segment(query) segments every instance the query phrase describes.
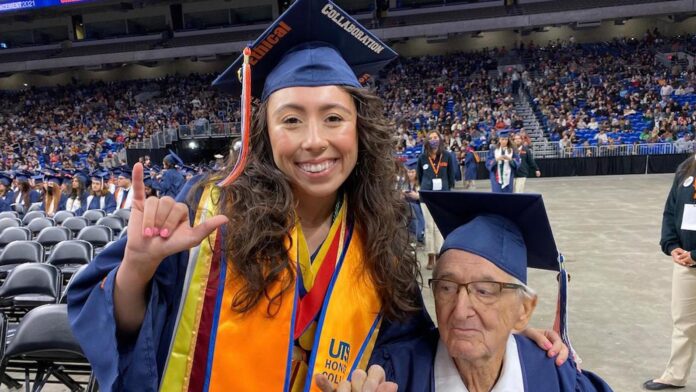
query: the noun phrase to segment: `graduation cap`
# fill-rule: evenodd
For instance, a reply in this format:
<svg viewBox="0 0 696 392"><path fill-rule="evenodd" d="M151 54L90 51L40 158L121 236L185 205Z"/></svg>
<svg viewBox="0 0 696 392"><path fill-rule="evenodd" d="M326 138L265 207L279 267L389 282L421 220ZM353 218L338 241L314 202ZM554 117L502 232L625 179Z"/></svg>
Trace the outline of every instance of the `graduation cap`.
<svg viewBox="0 0 696 392"><path fill-rule="evenodd" d="M568 347L572 349L567 331L567 274L565 270L563 257L558 250L554 238L542 196L538 194L514 194L471 192L445 192L421 191L421 196L440 231L445 239L439 255L451 249L461 250L481 256L526 285L527 281L527 267L532 268L559 271L559 301L556 328Z"/></svg>
<svg viewBox="0 0 696 392"><path fill-rule="evenodd" d="M183 166L184 164L183 160L176 154L173 150L169 149L169 154L165 156L163 160L172 165L172 166L177 165Z"/></svg>
<svg viewBox="0 0 696 392"><path fill-rule="evenodd" d="M132 177L132 171L130 168L126 167L122 168L114 173L119 177L125 177L123 178L131 179Z"/></svg>
<svg viewBox="0 0 696 392"><path fill-rule="evenodd" d="M30 177L34 180L34 184L36 185L41 184L44 182L44 175L42 174L37 174Z"/></svg>
<svg viewBox="0 0 696 392"><path fill-rule="evenodd" d="M53 174L50 174L46 176L46 181L50 183L54 183L58 185L61 185L63 178L57 175Z"/></svg>
<svg viewBox="0 0 696 392"><path fill-rule="evenodd" d="M29 172L24 170L20 170L22 171L16 171L15 173L15 177L18 181L22 182L26 182L27 181L32 177L32 173Z"/></svg>
<svg viewBox="0 0 696 392"><path fill-rule="evenodd" d="M260 98L263 102L274 92L288 87L347 86L359 88L382 68L399 55L330 0L297 0L250 45L236 61L214 80L212 85L234 94L241 93L241 146L236 163L226 178L219 182L219 186L229 185L243 172L249 152L251 113L251 97Z"/></svg>
<svg viewBox="0 0 696 392"><path fill-rule="evenodd" d="M6 187L8 187L11 185L12 181L12 180L11 176L5 173L0 173L0 183Z"/></svg>
<svg viewBox="0 0 696 392"><path fill-rule="evenodd" d="M410 159L405 162L404 165L408 170L416 170L417 168L418 159L416 158L412 159Z"/></svg>
<svg viewBox="0 0 696 392"><path fill-rule="evenodd" d="M107 179L109 175L110 175L108 171L93 171L90 175L90 179L93 181L98 181L102 183L103 184L105 179Z"/></svg>
<svg viewBox="0 0 696 392"><path fill-rule="evenodd" d="M152 189L157 191L160 189L159 182L153 178L151 177L146 177L143 182L145 186Z"/></svg>
<svg viewBox="0 0 696 392"><path fill-rule="evenodd" d="M498 137L502 137L507 138L511 136L512 132L512 130L508 129L502 129L497 132Z"/></svg>
<svg viewBox="0 0 696 392"><path fill-rule="evenodd" d="M361 87L361 81L365 81L398 56L393 50L334 3L327 0L297 0L253 42L250 48L249 64L251 65L251 96L266 100L271 93L285 87L340 85ZM234 94L241 92L241 84L239 80L238 73L244 62L243 54L214 81L213 85Z"/></svg>

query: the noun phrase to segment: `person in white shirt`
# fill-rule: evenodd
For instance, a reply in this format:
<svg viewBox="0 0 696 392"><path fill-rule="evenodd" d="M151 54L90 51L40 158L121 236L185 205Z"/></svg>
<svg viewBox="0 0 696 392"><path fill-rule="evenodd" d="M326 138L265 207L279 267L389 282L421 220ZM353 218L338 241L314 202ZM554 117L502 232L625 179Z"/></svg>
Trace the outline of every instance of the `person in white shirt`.
<svg viewBox="0 0 696 392"><path fill-rule="evenodd" d="M133 194L131 191L131 170L127 168L118 171L117 183L117 187L114 194L117 209L127 209L131 208Z"/></svg>

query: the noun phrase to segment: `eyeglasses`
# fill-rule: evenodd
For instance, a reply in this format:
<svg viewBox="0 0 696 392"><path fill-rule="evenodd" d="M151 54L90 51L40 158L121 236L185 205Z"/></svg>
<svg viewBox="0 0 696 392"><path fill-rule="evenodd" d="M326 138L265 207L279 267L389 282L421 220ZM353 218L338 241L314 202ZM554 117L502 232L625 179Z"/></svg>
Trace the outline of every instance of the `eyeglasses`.
<svg viewBox="0 0 696 392"><path fill-rule="evenodd" d="M465 288L472 302L479 303L485 305L491 305L497 302L500 298L503 289L524 289L524 285L510 283L491 281L476 281L463 284L445 279L429 279L428 283L435 297L435 299L442 303L456 302L461 288Z"/></svg>

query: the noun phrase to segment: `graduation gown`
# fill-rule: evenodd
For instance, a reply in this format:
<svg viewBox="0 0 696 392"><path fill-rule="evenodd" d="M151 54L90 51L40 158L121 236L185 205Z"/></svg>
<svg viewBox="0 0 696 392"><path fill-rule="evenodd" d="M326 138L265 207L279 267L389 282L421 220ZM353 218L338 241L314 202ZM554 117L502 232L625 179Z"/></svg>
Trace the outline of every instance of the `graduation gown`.
<svg viewBox="0 0 696 392"><path fill-rule="evenodd" d="M491 184L491 188L492 192L503 193L513 193L513 187L516 169L520 163L520 158L518 153L513 153L512 159L509 161L510 169L510 179L508 185L503 188L496 178L497 162L495 158L495 149L491 149L488 154L486 161L486 166L489 172L489 176Z"/></svg>
<svg viewBox="0 0 696 392"><path fill-rule="evenodd" d="M472 181L477 179L477 162L474 153L471 151L467 151L464 158L463 162L464 168L464 181Z"/></svg>
<svg viewBox="0 0 696 392"><path fill-rule="evenodd" d="M116 209L116 203L113 194L109 193L105 196L98 197L90 195L84 198L84 202L81 208L77 211L76 215L82 215L85 211L90 210L97 209L101 209L108 213L113 213Z"/></svg>
<svg viewBox="0 0 696 392"><path fill-rule="evenodd" d="M117 339L114 313L113 292L116 273L122 260L127 238L124 237L103 250L74 281L68 291L68 315L73 332L89 361L98 380L101 391L157 391L164 371L174 331L188 264L188 250L165 258L158 268L151 282L147 299L147 307L141 329L136 337L129 341ZM413 339L432 328L432 322L423 307L422 311L413 315L406 323L392 324L384 320L375 344L376 348L393 341L408 338ZM182 188L177 198L178 202L187 202L187 195L196 177ZM193 220L191 208L189 218ZM200 192L195 199L201 198Z"/></svg>
<svg viewBox="0 0 696 392"><path fill-rule="evenodd" d="M30 205L28 206L24 206L23 196L22 192L13 193L13 198L10 204L17 204L23 206L26 211L32 205L30 204L38 203L42 202L42 198L40 193L34 189L29 192L29 199Z"/></svg>
<svg viewBox="0 0 696 392"><path fill-rule="evenodd" d="M434 387L434 365L439 337L437 329L433 328L421 336L410 340L397 340L375 349L372 356L370 363L382 366L385 370L387 380L397 383L400 391L415 392L448 392L446 391L436 391ZM545 351L541 349L531 339L518 335L514 335L517 345L524 384L524 392L611 392L612 390L603 380L593 373L586 370L578 371L574 362L570 359L560 366L556 366L554 358L548 358Z"/></svg>
<svg viewBox="0 0 696 392"><path fill-rule="evenodd" d="M65 210L68 197L68 195L66 194L61 194L61 197L58 206L57 210L53 212ZM41 211L47 211L46 206L46 202L44 199L41 204Z"/></svg>
<svg viewBox="0 0 696 392"><path fill-rule="evenodd" d="M12 211L12 207L11 206L14 202L15 199L14 192L8 189L7 194L6 192L5 196L0 197L0 212L8 211Z"/></svg>
<svg viewBox="0 0 696 392"><path fill-rule="evenodd" d="M132 200L133 196L132 187L127 190L123 188L118 187L115 192L114 195L117 210L118 209L131 209Z"/></svg>
<svg viewBox="0 0 696 392"><path fill-rule="evenodd" d="M185 181L184 177L175 169L168 169L163 172L161 181L160 182L160 197L167 196L173 197L173 198L177 196L184 185Z"/></svg>

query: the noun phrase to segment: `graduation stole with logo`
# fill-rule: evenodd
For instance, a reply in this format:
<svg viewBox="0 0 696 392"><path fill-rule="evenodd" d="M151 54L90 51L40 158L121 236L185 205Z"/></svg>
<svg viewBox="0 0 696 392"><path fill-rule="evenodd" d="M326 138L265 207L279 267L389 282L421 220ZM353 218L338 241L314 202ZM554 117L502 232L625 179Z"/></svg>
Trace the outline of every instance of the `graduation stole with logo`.
<svg viewBox="0 0 696 392"><path fill-rule="evenodd" d="M160 386L160 391L319 391L314 382L314 375L323 373L335 383L348 379L351 372L358 368L365 369L375 343L381 321L381 304L372 281L364 271L362 239L349 220L345 200L327 238L312 263L299 224L291 234L291 239L287 244L288 254L299 270L290 290L283 293L282 300L269 301L282 290L282 281L274 283L252 311L240 314L232 310L232 300L241 287L241 281L229 275L228 262L222 249L223 232L218 230L191 251L184 292L165 369ZM203 193L195 220L196 225L215 214L210 193L218 193L217 188L207 187ZM309 355L304 362L293 361L295 341L311 342ZM273 310L273 316L269 318L268 309Z"/></svg>

